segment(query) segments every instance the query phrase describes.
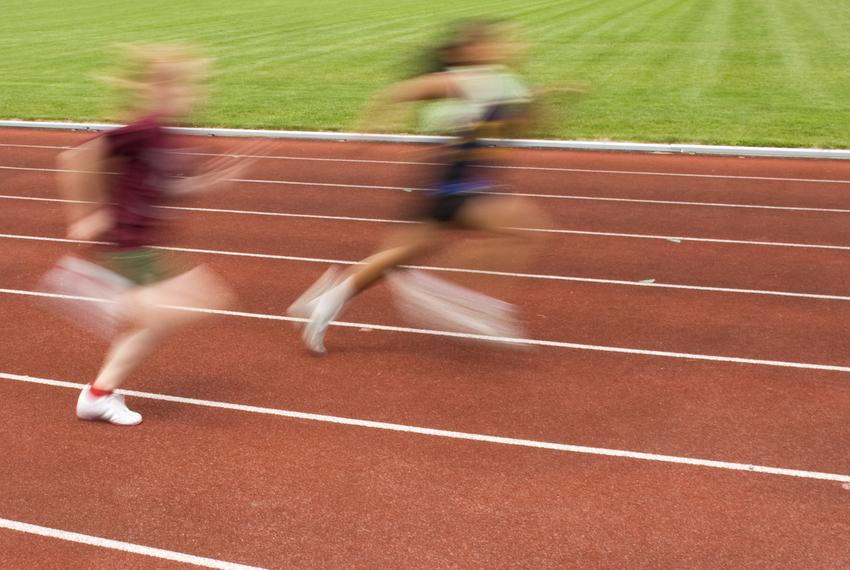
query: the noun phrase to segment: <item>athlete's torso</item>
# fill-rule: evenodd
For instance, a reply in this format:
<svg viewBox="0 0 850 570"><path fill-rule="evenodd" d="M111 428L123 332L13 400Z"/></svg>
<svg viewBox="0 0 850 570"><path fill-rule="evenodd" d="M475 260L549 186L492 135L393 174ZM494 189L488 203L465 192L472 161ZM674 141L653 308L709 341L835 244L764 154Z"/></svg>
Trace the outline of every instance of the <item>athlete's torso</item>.
<svg viewBox="0 0 850 570"><path fill-rule="evenodd" d="M479 66L448 69L446 73L457 93L456 97L431 104L423 114L423 123L430 130L453 136L455 140L447 146L445 161L448 165L443 173L442 179L437 185L436 192L441 195L475 191L489 186L491 182L475 175L471 167L492 162L483 139L503 137L513 121L527 112L531 101L531 93L519 76L502 66Z"/></svg>

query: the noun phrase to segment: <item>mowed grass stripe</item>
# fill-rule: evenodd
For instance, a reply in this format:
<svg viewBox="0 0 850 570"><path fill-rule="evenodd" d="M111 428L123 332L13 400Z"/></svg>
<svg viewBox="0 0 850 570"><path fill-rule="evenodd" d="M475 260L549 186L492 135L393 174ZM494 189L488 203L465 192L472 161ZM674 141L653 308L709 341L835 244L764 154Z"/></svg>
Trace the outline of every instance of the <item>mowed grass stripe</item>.
<svg viewBox="0 0 850 570"><path fill-rule="evenodd" d="M552 120L530 135L569 138L798 146L850 147L850 109L845 100L850 78L850 5L841 0L508 0L495 4L487 0L366 0L342 4L336 0L240 0L150 0L138 3L84 0L60 4L48 0L4 4L4 18L0 20L0 115L28 119L107 120L100 84L92 78L112 63L110 45L121 42L186 40L202 44L220 60L211 103L192 122L217 126L343 130L354 127L363 102L379 88L414 71L411 63L451 20L477 16L509 17L520 24L532 46L525 71L538 86L580 80L593 90L581 100L559 95L552 100Z"/></svg>

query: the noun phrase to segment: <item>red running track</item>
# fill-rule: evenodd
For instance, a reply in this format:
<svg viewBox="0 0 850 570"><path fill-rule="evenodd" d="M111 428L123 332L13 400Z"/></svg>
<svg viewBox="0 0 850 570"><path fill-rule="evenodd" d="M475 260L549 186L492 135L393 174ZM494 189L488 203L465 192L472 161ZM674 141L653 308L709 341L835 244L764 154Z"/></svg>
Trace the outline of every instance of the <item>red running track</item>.
<svg viewBox="0 0 850 570"><path fill-rule="evenodd" d="M334 352L322 360L306 356L288 322L226 315L181 336L151 359L127 387L143 392L464 432L801 470L803 477L503 445L134 398L147 421L130 431L73 419L74 389L0 379L6 423L0 442L9 460L0 464L4 519L221 560L264 567L713 567L835 568L850 557L848 492L840 481L812 479L819 472L850 478L846 433L850 418L850 371L734 363L555 347L517 350L402 332L334 328L328 338ZM850 169L846 163L514 150L511 164L551 170L501 170L516 192L550 195L531 198L548 208L556 229L588 231L594 235L551 234L546 257L526 273L599 279L598 283L456 273L454 278L519 303L526 311L529 339L847 367L850 300L766 295L763 291L850 297L845 276L850 250L605 236L620 233L849 247L848 219L850 207ZM355 260L369 253L394 221L402 219L415 193L361 186L418 187L424 166L370 161L428 161L425 150L414 147L278 141L259 163L248 182L186 206L238 210L244 213L183 211L185 226L170 245L208 250L316 258L316 262L192 253L226 277L241 296L241 312L275 316L328 265L322 259ZM0 165L24 170L0 169L0 248L0 289L33 291L41 274L64 252L81 246L47 240L64 237L58 203L18 198L56 198L51 172L58 147L75 144L83 134L10 130L0 132L0 144L49 147L0 146ZM4 347L0 354L0 373L85 383L95 374L104 345L44 311L32 296L0 293ZM0 528L0 560L7 566L169 567L174 562ZM382 287L353 305L345 321L401 326ZM816 209L771 209L593 200L598 197ZM425 261L436 266L497 269L444 254ZM255 215L244 211L375 218L382 222ZM240 141L193 139L210 153L230 149ZM692 288L676 289L630 285L645 278ZM760 293L705 291L697 287L749 289Z"/></svg>

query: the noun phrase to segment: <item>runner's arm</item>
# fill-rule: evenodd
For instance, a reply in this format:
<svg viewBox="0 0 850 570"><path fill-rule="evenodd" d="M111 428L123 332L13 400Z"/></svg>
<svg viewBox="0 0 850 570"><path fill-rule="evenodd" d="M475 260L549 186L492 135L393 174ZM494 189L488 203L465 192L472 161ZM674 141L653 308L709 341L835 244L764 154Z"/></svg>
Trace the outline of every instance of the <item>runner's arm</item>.
<svg viewBox="0 0 850 570"><path fill-rule="evenodd" d="M98 137L79 146L61 153L58 158L59 173L58 180L58 188L66 202L64 208L68 224L68 238L87 240L94 239L113 226L113 221L108 209L104 207L107 203L107 191L105 181L107 175L108 145L104 137Z"/></svg>

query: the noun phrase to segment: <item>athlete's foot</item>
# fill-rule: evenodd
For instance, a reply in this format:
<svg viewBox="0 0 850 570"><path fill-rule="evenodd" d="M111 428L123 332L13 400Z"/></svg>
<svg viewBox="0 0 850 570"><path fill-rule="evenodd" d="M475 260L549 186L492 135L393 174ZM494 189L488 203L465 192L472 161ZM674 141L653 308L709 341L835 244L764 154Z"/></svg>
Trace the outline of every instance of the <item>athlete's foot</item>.
<svg viewBox="0 0 850 570"><path fill-rule="evenodd" d="M77 417L84 420L105 421L116 425L131 426L141 423L143 417L139 413L129 410L125 404L123 396L111 392L105 395L98 396L92 393L91 385L87 385L82 391L78 399L76 410Z"/></svg>
<svg viewBox="0 0 850 570"><path fill-rule="evenodd" d="M324 344L324 338L327 330L331 322L338 316L345 304L345 298L340 298L331 290L318 298L309 321L304 328L302 337L308 349L315 354L320 355L327 353Z"/></svg>
<svg viewBox="0 0 850 570"><path fill-rule="evenodd" d="M337 279L338 271L337 266L331 266L317 281L294 302L289 306L286 312L289 316L305 320L310 319L316 307L319 298L333 286Z"/></svg>

